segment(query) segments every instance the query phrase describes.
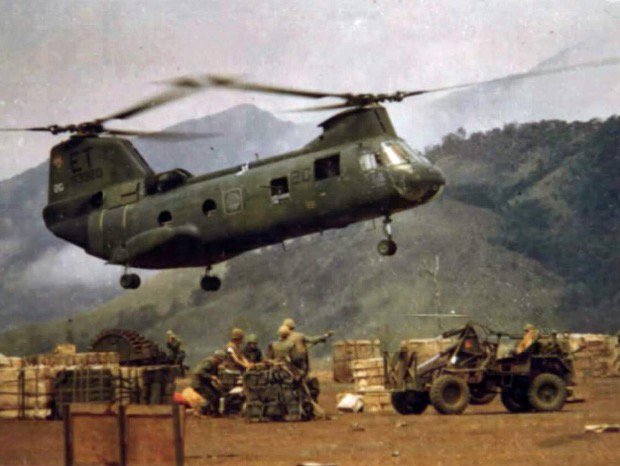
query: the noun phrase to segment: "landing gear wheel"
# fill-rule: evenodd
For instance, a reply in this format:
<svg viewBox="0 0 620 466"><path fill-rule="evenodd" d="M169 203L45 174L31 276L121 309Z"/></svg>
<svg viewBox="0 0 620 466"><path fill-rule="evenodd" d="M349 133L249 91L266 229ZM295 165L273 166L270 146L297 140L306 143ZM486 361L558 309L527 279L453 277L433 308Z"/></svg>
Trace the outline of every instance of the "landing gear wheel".
<svg viewBox="0 0 620 466"><path fill-rule="evenodd" d="M382 240L377 244L377 249L380 255L385 256L392 256L396 253L397 249L397 247L396 243L392 240Z"/></svg>
<svg viewBox="0 0 620 466"><path fill-rule="evenodd" d="M421 414L425 411L430 402L429 397L427 392L419 392L411 390L391 392L391 401L392 405L397 412L402 415Z"/></svg>
<svg viewBox="0 0 620 466"><path fill-rule="evenodd" d="M542 373L535 377L531 384L527 395L530 406L537 411L543 412L558 411L562 409L566 401L567 396L566 383L558 376L551 373Z"/></svg>
<svg viewBox="0 0 620 466"><path fill-rule="evenodd" d="M442 414L461 414L466 408L470 400L470 395L469 388L466 382L462 379L453 375L447 374L438 377L431 386L430 391L430 400L436 410Z"/></svg>
<svg viewBox="0 0 620 466"><path fill-rule="evenodd" d="M531 407L528 400L524 390L518 389L506 389L501 392L501 400L503 404L509 412L514 413L523 413L531 411Z"/></svg>
<svg viewBox="0 0 620 466"><path fill-rule="evenodd" d="M136 274L123 274L120 279L120 284L123 289L136 289L140 287L141 281L140 277Z"/></svg>
<svg viewBox="0 0 620 466"><path fill-rule="evenodd" d="M206 275L201 278L200 284L201 288L205 291L218 291L221 286L221 280L216 276L212 276Z"/></svg>

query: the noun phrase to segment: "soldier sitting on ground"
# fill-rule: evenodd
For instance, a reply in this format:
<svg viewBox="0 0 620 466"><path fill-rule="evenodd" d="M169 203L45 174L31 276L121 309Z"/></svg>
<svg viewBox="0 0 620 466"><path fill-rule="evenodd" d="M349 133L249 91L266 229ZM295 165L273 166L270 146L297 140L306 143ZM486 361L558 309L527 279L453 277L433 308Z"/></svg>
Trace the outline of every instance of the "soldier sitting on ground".
<svg viewBox="0 0 620 466"><path fill-rule="evenodd" d="M283 325L289 328L291 332L289 338L293 343L294 347L292 355L292 363L302 372L305 377L310 371L310 366L309 361L308 348L316 344L325 342L328 338L332 336L334 332L330 331L320 336L307 336L302 333L295 331L296 326L292 318L288 318L283 321Z"/></svg>
<svg viewBox="0 0 620 466"><path fill-rule="evenodd" d="M263 359L262 352L258 346L257 338L255 334L249 334L246 340L246 344L243 350L243 356L251 363L260 363Z"/></svg>
<svg viewBox="0 0 620 466"><path fill-rule="evenodd" d="M226 357L225 366L227 369L238 370L243 373L248 369L252 368L253 364L247 360L242 351L242 346L244 338L244 331L238 328L232 328L230 341L226 344Z"/></svg>
<svg viewBox="0 0 620 466"><path fill-rule="evenodd" d="M202 360L193 370L192 375L191 387L202 396L204 397L206 401L201 410L201 414L217 415L219 412L219 399L223 395L220 381L218 377L219 367L223 362L226 356L225 352L221 350L217 350L213 355Z"/></svg>
<svg viewBox="0 0 620 466"><path fill-rule="evenodd" d="M539 338L540 334L538 330L531 324L526 324L524 327L524 336L518 344L515 350L515 354L522 354L530 348L536 343Z"/></svg>

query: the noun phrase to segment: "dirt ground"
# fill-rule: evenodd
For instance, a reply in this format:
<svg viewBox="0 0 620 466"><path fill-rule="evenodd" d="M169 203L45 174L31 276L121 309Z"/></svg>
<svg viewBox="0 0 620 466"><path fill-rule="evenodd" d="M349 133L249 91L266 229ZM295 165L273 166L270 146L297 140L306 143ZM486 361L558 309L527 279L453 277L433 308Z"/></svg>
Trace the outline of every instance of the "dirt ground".
<svg viewBox="0 0 620 466"><path fill-rule="evenodd" d="M607 465L620 463L620 433L585 434L585 424L620 423L620 378L612 379L593 379L580 388L588 401L584 403L568 404L562 412L539 414L508 414L498 400L484 407L471 407L461 416L440 416L431 407L422 416L402 416L395 413L363 414L338 414L335 409L335 395L348 387L324 382L321 402L333 419L302 423L274 423L248 424L241 418L211 419L189 418L187 422L186 464L190 466L207 465L297 465L307 462L342 465L413 465L500 464L504 465L567 464ZM0 465L63 465L62 440L62 423L57 421L0 421Z"/></svg>

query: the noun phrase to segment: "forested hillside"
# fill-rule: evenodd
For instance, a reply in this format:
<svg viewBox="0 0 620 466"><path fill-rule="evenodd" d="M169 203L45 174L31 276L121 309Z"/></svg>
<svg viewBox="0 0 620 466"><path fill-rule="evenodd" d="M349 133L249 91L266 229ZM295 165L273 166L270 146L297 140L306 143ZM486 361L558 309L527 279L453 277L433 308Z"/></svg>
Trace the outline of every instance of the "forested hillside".
<svg viewBox="0 0 620 466"><path fill-rule="evenodd" d="M288 242L286 251L273 247L240 256L219 267L225 283L219 293L206 295L197 289L200 270L167 271L152 277L138 291L124 293L93 310L75 317L70 329L80 346L84 348L100 328L118 326L134 328L161 342L166 329L172 328L187 340L191 359L220 345L233 324L258 333L263 343L272 338L282 318L291 315L310 333L332 328L340 338L379 336L391 344L407 336L436 334L439 329L458 324L459 319L434 319L414 317L419 313L465 313L492 326L515 331L527 320L548 330L598 331L611 332L620 329L619 300L619 196L620 119L616 117L604 121L577 122L547 121L506 127L468 136L462 131L446 136L441 144L428 150L428 154L445 172L449 182L442 199L393 217L399 251L393 258L378 257L374 247L382 234L368 223ZM0 351L12 353L43 351L67 337L68 324L64 321L18 329L0 336Z"/></svg>

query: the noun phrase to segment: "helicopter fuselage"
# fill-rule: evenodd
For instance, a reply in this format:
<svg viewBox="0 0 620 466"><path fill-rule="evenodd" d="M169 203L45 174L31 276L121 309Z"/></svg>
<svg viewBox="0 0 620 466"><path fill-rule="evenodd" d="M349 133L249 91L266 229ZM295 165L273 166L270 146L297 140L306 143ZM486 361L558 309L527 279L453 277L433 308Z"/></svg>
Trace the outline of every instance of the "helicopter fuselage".
<svg viewBox="0 0 620 466"><path fill-rule="evenodd" d="M43 213L47 227L56 235L83 248L86 252L114 264L151 269L210 266L248 251L292 238L346 226L352 223L379 217L389 218L391 214L426 203L438 194L445 182L442 173L420 154L412 150L395 134L383 107L348 113L332 123L326 121L324 134L300 150L196 177L181 169L155 175L127 140L112 138L83 138L62 143L52 150L50 169L50 202ZM349 122L345 137L339 134L343 121ZM354 128L363 120L368 120L358 128L357 137Z"/></svg>

